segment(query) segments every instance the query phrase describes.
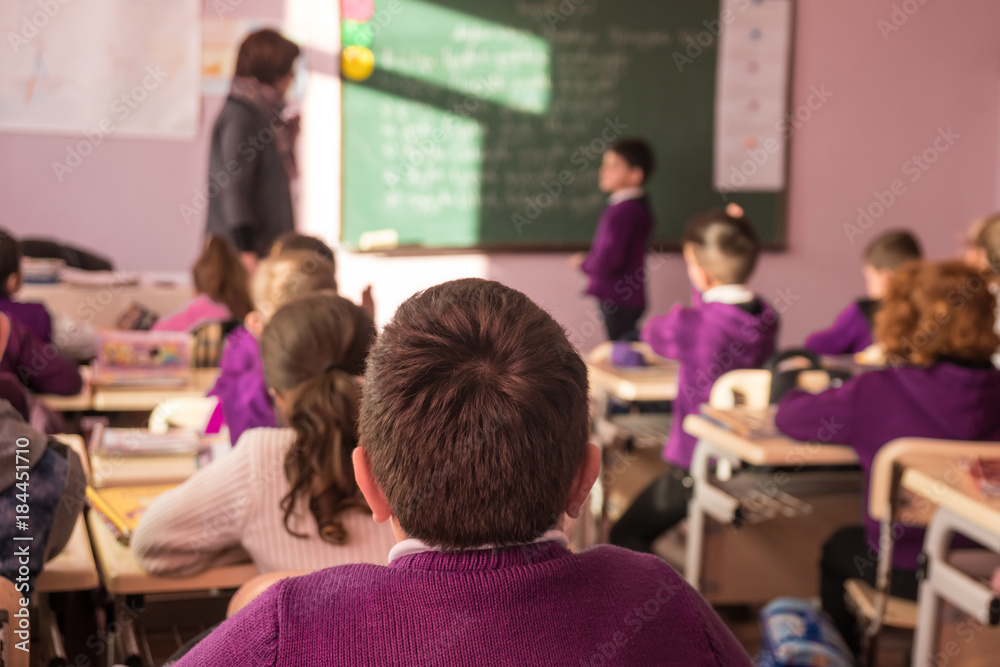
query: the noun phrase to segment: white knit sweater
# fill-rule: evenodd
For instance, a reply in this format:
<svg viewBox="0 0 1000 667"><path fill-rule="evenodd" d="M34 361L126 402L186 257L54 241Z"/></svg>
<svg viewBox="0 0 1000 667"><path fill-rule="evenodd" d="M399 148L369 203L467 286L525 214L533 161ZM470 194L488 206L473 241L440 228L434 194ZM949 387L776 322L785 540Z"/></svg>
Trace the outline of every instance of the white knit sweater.
<svg viewBox="0 0 1000 667"><path fill-rule="evenodd" d="M286 428L255 428L244 433L230 454L199 471L184 483L159 497L148 508L131 540L131 549L142 566L154 575L187 576L234 560L241 547L251 556L261 573L286 570L315 570L346 563L387 564L387 554L395 542L389 523L376 524L368 513L352 509L342 516L349 542L339 547L320 540L314 516L299 502L290 520L293 529L309 538L297 538L285 530L280 502L290 488L284 473L283 459L295 436L293 430Z"/></svg>

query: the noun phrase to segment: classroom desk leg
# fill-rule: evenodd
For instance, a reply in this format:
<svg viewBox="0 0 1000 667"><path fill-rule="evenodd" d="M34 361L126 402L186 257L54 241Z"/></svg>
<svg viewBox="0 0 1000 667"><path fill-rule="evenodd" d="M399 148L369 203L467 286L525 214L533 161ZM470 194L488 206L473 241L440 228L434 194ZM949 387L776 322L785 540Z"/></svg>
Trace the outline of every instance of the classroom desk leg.
<svg viewBox="0 0 1000 667"><path fill-rule="evenodd" d="M916 627L912 663L912 667L925 667L930 664L939 630L940 603L946 601L984 625L996 626L1000 621L1000 602L990 588L981 584L947 562L953 535L957 533L968 537L995 552L1000 554L1000 536L944 508L938 508L928 527L924 542L924 555L926 559L926 573L919 586L918 603L918 621Z"/></svg>
<svg viewBox="0 0 1000 667"><path fill-rule="evenodd" d="M115 611L114 620L115 625L114 638L108 643L113 648L109 652L109 665L122 663L128 667L148 667L139 646L135 628L136 620L145 607L143 595L126 595L123 603L120 597L115 598L114 607ZM114 655L115 649L120 647L122 654L121 659L116 659Z"/></svg>
<svg viewBox="0 0 1000 667"><path fill-rule="evenodd" d="M688 529L685 558L685 577L688 583L697 590L700 590L700 579L703 556L705 521L707 516L724 523L732 522L736 517L740 501L710 483L710 460L728 461L735 467L740 466L740 461L715 447L710 441L699 439L693 454L690 474L694 482L692 495L688 507Z"/></svg>

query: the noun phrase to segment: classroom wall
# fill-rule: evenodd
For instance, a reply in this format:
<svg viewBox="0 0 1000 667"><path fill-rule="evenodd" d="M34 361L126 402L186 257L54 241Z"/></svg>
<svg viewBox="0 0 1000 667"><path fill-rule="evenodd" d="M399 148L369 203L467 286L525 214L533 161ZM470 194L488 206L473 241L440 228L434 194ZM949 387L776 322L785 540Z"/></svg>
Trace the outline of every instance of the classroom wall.
<svg viewBox="0 0 1000 667"><path fill-rule="evenodd" d="M989 0L952 0L948 3L913 0L844 0L834 3L797 3L792 109L802 120L791 141L787 252L765 254L752 285L784 311L783 344L798 343L807 332L828 322L848 300L861 293L860 256L867 241L882 230L906 225L919 233L932 259L954 255L968 221L998 207L1000 124L1000 43L995 36L1000 4ZM66 137L0 135L0 181L8 226L18 233L51 234L98 246L127 268L182 269L191 263L201 232L201 221L185 224L177 210L205 180L208 134L221 101L207 98L203 107L202 131L195 143L106 140L79 168L58 184L49 165L65 153ZM392 258L340 254L340 281L347 296L358 295L365 282L374 284L379 319L385 321L399 302L415 290L449 278L472 275L496 278L523 290L552 311L584 350L601 340L596 310L582 294L584 280L570 269L564 254L480 255ZM304 114L300 227L336 239L339 204L339 106L335 64L336 21L331 9L313 0L245 0L236 11L247 16L283 16L309 43L313 76ZM652 312L661 312L689 294L682 263L677 255L651 258ZM925 152L933 164L918 166L911 158ZM871 210L872 217L859 219L858 207Z"/></svg>

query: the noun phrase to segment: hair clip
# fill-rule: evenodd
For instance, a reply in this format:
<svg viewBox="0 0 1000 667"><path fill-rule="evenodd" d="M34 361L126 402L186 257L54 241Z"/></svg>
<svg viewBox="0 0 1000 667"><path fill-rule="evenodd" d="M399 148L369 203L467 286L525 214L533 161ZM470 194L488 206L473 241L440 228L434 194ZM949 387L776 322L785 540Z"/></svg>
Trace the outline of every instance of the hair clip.
<svg viewBox="0 0 1000 667"><path fill-rule="evenodd" d="M332 362L325 367L322 374L324 375L336 370L341 370L340 366L336 362Z"/></svg>
<svg viewBox="0 0 1000 667"><path fill-rule="evenodd" d="M728 203L725 209L726 214L731 217L738 219L744 217L744 209L739 205L735 203Z"/></svg>

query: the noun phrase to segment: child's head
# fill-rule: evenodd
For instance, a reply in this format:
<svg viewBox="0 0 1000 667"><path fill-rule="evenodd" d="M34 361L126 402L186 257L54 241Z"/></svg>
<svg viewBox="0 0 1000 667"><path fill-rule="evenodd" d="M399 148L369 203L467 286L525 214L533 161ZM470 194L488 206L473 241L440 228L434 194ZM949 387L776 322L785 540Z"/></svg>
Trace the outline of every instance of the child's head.
<svg viewBox="0 0 1000 667"><path fill-rule="evenodd" d="M995 273L1000 273L1000 213L979 220L974 226L974 234L970 243L970 249L967 255L967 261L976 268L984 270L988 269Z"/></svg>
<svg viewBox="0 0 1000 667"><path fill-rule="evenodd" d="M446 282L415 295L402 304L374 346L369 357L360 420L361 446L353 456L359 483L378 522L393 518L398 538L402 534L447 549L528 543L556 525L563 512L576 516L599 471L599 453L588 441L589 407L586 365L570 344L560 324L523 294L497 282L475 279Z"/></svg>
<svg viewBox="0 0 1000 667"><path fill-rule="evenodd" d="M239 77L249 77L276 88L283 95L291 81L294 63L300 54L299 46L272 29L262 29L248 35L239 47L235 68L235 75Z"/></svg>
<svg viewBox="0 0 1000 667"><path fill-rule="evenodd" d="M731 204L724 209L714 209L695 216L688 222L683 239L683 253L692 285L701 292L716 286L745 283L753 273L760 250L760 242L753 224L744 217L743 210L737 205Z"/></svg>
<svg viewBox="0 0 1000 667"><path fill-rule="evenodd" d="M309 251L326 260L335 266L335 257L332 249L319 238L300 234L293 231L284 233L275 240L270 251L270 256L277 256L292 251Z"/></svg>
<svg viewBox="0 0 1000 667"><path fill-rule="evenodd" d="M249 292L249 278L236 250L228 240L218 235L211 235L207 238L201 254L192 269L193 282L198 293L204 294L217 303L225 305L234 319L242 320L253 308Z"/></svg>
<svg viewBox="0 0 1000 667"><path fill-rule="evenodd" d="M20 242L6 230L0 228L0 297L9 297L13 295L20 289L22 282L21 270L20 266L22 255Z"/></svg>
<svg viewBox="0 0 1000 667"><path fill-rule="evenodd" d="M882 299L892 277L899 266L908 261L922 259L922 253L920 244L914 235L904 230L893 230L883 234L872 241L865 250L863 273L868 297L872 299Z"/></svg>
<svg viewBox="0 0 1000 667"><path fill-rule="evenodd" d="M1000 339L994 331L996 300L975 269L960 261L929 263L914 261L900 267L890 281L881 306L875 317L875 342L881 345L889 362L930 365L942 357L955 357L974 363L987 363L1000 344Z"/></svg>
<svg viewBox="0 0 1000 667"><path fill-rule="evenodd" d="M642 139L626 138L613 142L604 153L599 173L599 186L602 192L612 193L633 187L640 187L648 180L655 167L654 153L650 145Z"/></svg>
<svg viewBox="0 0 1000 667"><path fill-rule="evenodd" d="M363 373L365 360L376 333L373 321L362 309L332 292L325 291L300 298L279 308L264 329L260 343L266 381L274 395L276 406L285 420L296 432L296 440L286 456L284 469L291 489L282 501L285 528L294 535L290 520L297 502L308 508L316 519L322 540L341 545L348 538L339 516L348 507L367 507L358 491L351 460L352 451L357 443L358 390L352 377Z"/></svg>
<svg viewBox="0 0 1000 667"><path fill-rule="evenodd" d="M251 282L251 293L254 309L245 319L246 327L259 339L263 329L278 308L289 302L315 292L326 289L336 291L336 284L333 265L308 251L290 251L275 257L269 257L262 260Z"/></svg>

